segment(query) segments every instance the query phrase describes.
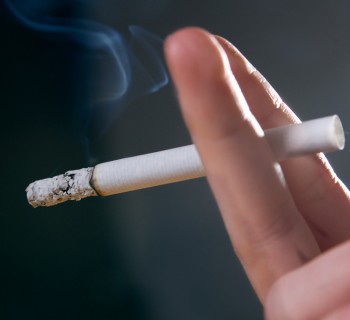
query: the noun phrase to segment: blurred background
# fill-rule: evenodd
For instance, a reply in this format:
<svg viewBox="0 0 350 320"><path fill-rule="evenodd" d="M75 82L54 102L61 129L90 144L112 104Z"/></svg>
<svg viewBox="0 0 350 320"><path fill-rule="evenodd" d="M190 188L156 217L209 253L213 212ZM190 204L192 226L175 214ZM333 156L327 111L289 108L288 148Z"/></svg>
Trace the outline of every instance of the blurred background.
<svg viewBox="0 0 350 320"><path fill-rule="evenodd" d="M184 145L191 142L181 118L171 82L167 83L166 70L162 62L161 41L172 31L188 25L200 26L225 37L235 44L267 78L286 101L303 120L338 113L347 131L350 126L350 114L348 110L350 95L348 76L350 69L350 5L349 1L233 0L113 0L9 0L12 10L3 1L0 6L1 60L1 131L0 238L0 319L188 319L262 319L262 310L231 247L218 211L205 179L185 182L104 198L92 198L48 208L31 209L26 200L25 188L32 181L101 162ZM348 164L349 150L328 155L331 162L345 183L350 183ZM130 25L140 26L129 30Z"/></svg>

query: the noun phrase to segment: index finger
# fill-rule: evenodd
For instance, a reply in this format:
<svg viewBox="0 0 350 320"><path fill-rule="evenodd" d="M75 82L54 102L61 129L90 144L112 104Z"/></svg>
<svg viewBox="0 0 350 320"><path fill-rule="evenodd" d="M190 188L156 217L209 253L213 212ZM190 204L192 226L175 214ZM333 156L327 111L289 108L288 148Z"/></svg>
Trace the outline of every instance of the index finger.
<svg viewBox="0 0 350 320"><path fill-rule="evenodd" d="M227 229L235 249L244 266L248 275L260 298L264 300L267 291L273 282L284 273L302 264L305 260L313 257L320 252L309 229L302 218L281 176L279 166L274 160L270 148L263 136L263 131L251 113L239 86L230 69L226 55L214 37L202 30L191 28L177 32L166 40L165 51L168 64L178 92L183 114L191 135L203 162L210 185L215 195Z"/></svg>

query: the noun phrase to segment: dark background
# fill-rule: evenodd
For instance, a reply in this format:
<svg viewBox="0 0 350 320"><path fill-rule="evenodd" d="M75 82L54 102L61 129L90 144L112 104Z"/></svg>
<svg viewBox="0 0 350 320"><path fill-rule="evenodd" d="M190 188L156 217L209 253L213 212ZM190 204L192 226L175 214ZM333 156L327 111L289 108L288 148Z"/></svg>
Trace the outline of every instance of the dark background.
<svg viewBox="0 0 350 320"><path fill-rule="evenodd" d="M95 70L89 53L82 45L25 27L0 3L1 59L1 114L0 137L1 141L0 202L0 319L190 319L262 319L262 310L233 252L214 200L204 179L139 191L107 198L86 199L79 203L66 203L56 207L32 209L27 203L24 190L31 181L95 163L189 144L190 140L182 121L171 84L156 93L139 98L128 105L113 123L105 135L96 140L88 152L79 132L91 89L87 80L93 78ZM69 17L84 17L123 30L130 24L140 25L162 38L178 28L189 25L201 26L232 41L266 77L303 120L338 113L346 130L350 127L349 99L350 5L348 1L231 0L174 0L88 1L72 1L61 13ZM347 167L349 152L345 150L328 156L345 184L350 182L350 172Z"/></svg>

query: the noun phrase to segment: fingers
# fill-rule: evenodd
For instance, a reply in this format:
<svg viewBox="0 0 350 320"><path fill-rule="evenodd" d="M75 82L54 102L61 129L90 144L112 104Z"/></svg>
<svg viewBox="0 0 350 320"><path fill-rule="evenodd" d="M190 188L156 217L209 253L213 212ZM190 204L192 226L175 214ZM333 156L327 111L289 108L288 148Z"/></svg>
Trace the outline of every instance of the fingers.
<svg viewBox="0 0 350 320"><path fill-rule="evenodd" d="M290 320L329 319L350 319L349 307L350 301L350 271L349 267L350 255L350 242L346 242L340 246L322 255L311 262L285 276L276 282L268 296L265 307L265 311L267 320L277 320L281 319ZM347 318L341 318L340 315L348 314Z"/></svg>
<svg viewBox="0 0 350 320"><path fill-rule="evenodd" d="M282 163L284 175L297 206L308 222L322 250L329 248L349 238L350 234L349 193L333 172L324 156L320 155L295 158ZM283 102L279 96L271 86L263 77L244 57L237 49L224 39L216 37L227 54L231 68L254 115L264 129L294 123L300 121Z"/></svg>
<svg viewBox="0 0 350 320"><path fill-rule="evenodd" d="M320 253L311 233L301 217L285 185L278 166L274 161L269 147L263 136L262 130L251 113L235 78L230 71L227 56L215 38L202 30L190 28L175 33L166 40L165 51L169 68L178 92L181 108L192 138L201 156L210 185L218 202L228 233L254 287L262 300L272 283L284 273L302 264L305 259L309 259Z"/></svg>

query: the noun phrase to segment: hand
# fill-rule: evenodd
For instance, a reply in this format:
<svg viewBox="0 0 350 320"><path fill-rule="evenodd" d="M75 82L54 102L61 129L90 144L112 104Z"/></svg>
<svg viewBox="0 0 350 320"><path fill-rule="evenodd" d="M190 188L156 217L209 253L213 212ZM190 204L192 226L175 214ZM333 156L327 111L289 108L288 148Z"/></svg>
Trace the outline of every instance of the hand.
<svg viewBox="0 0 350 320"><path fill-rule="evenodd" d="M274 90L233 45L200 29L188 28L169 36L165 44L166 59L177 90L184 119L203 162L209 182L216 199L233 246L258 296L264 305L267 319L341 319L340 314L350 320L350 241L350 214L349 193L334 173L323 155L305 156L288 160L280 164L276 163L264 138L262 129L294 123L299 121Z"/></svg>

